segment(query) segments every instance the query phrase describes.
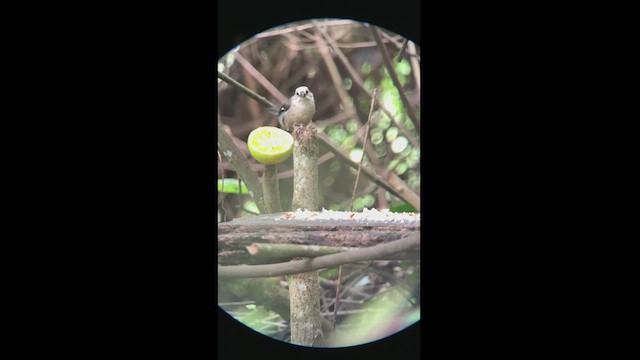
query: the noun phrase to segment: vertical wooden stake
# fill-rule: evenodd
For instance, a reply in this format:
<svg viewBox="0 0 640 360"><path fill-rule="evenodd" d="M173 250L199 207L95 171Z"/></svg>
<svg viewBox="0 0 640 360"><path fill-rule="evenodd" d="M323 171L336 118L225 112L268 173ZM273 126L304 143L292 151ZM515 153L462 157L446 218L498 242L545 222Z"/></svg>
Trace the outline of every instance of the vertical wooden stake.
<svg viewBox="0 0 640 360"><path fill-rule="evenodd" d="M323 336L321 328L319 271L289 275L291 343L308 346L313 346L319 342ZM298 127L293 131L294 143L293 155L294 167L294 176L292 210L302 209L312 211L318 211L318 169L317 160L318 148L315 127ZM294 261L303 259L298 257Z"/></svg>

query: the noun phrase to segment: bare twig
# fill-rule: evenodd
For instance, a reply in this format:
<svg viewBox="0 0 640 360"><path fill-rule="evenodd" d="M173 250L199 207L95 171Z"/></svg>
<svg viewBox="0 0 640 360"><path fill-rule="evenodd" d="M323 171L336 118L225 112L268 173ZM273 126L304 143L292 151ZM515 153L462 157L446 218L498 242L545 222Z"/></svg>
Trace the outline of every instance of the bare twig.
<svg viewBox="0 0 640 360"><path fill-rule="evenodd" d="M277 169L277 165L273 164L269 164L265 166L263 174L262 180L264 200L266 209L268 213L273 213L282 212L281 199L280 200Z"/></svg>
<svg viewBox="0 0 640 360"><path fill-rule="evenodd" d="M385 190L374 183L375 182L371 182L363 189L362 189L356 193L356 197L361 197L367 195L373 194L377 189L382 189L383 193ZM351 204L351 199L346 199L338 204L338 208L341 209L345 209L350 208ZM385 207L380 207L383 208Z"/></svg>
<svg viewBox="0 0 640 360"><path fill-rule="evenodd" d="M336 287L336 293L334 309L332 327L333 325L333 331L335 331L335 328L337 316L340 297L340 286L342 275L342 265L340 265L338 271L338 277Z"/></svg>
<svg viewBox="0 0 640 360"><path fill-rule="evenodd" d="M248 265L228 266L218 266L218 278L269 277L307 272L336 266L349 263L374 260L395 253L408 250L416 247L420 245L420 239L418 233L399 240L353 251L323 256L314 258L291 262L275 264L246 266Z"/></svg>
<svg viewBox="0 0 640 360"><path fill-rule="evenodd" d="M419 60L415 57L411 57L410 61L412 68L412 74L414 75L414 79L416 83L416 88L418 93L420 93L421 89L420 72L420 64ZM408 46L410 51L410 52L415 53L417 52L416 46L413 42L409 42Z"/></svg>
<svg viewBox="0 0 640 360"><path fill-rule="evenodd" d="M313 25L309 23L293 26L287 26L268 31L262 32L256 35L249 40L246 46L251 45L257 40L292 33L299 32L313 28ZM354 25L354 20L328 20L326 21L321 21L320 24L325 27L336 26ZM339 47L347 48L368 47L376 46L375 42L360 42L356 43L338 43ZM385 41L392 42L397 41L396 39L401 37L399 35L393 36L385 33Z"/></svg>
<svg viewBox="0 0 640 360"><path fill-rule="evenodd" d="M386 40L394 45L396 48L401 49L402 45L395 35L393 36L389 34L385 31L380 31L380 35L381 34L383 38L383 42L386 42ZM420 55L418 54L414 51L415 52L407 52L406 54L413 58L418 58L416 59L420 60Z"/></svg>
<svg viewBox="0 0 640 360"><path fill-rule="evenodd" d="M353 108L342 111L335 115L329 118L320 120L314 120L314 123L318 128L323 129L333 124L342 122L356 115Z"/></svg>
<svg viewBox="0 0 640 360"><path fill-rule="evenodd" d="M420 126L419 121L412 106L410 104L408 100L401 84L395 71L393 64L387 51L381 40L378 32L378 28L374 26L370 26L370 29L379 49L382 56L383 61L392 80L399 93L401 100L403 103L408 116L412 121L416 129L419 130Z"/></svg>
<svg viewBox="0 0 640 360"><path fill-rule="evenodd" d="M372 181L385 189L395 196L410 204L415 208L419 208L419 202L412 201L409 197L403 195L398 191L384 179L366 166L362 166L362 172ZM350 159L348 155L344 154L342 150L335 145L328 135L322 132L318 132L317 135L321 145L322 145L339 157L345 163L355 169L358 169L358 164Z"/></svg>
<svg viewBox="0 0 640 360"><path fill-rule="evenodd" d="M283 244L253 243L245 248L253 257L272 258L315 257L349 251L354 251L360 248L352 247L324 246L313 245Z"/></svg>
<svg viewBox="0 0 640 360"><path fill-rule="evenodd" d="M401 48L395 60L397 61L395 62L400 62L403 58L404 53L406 49L408 43L408 39L406 38L404 38Z"/></svg>
<svg viewBox="0 0 640 360"><path fill-rule="evenodd" d="M234 143L229 134L227 134L222 123L218 120L218 127L217 131L218 137L218 146L221 152L233 167L238 175L245 183L250 195L256 204L261 213L266 213L266 208L264 204L264 197L261 184L260 184L256 175L251 169L247 160Z"/></svg>
<svg viewBox="0 0 640 360"><path fill-rule="evenodd" d="M239 53L241 52L236 52L234 55L235 58L241 66L247 70L261 85L279 101L283 104L288 98L281 92L268 80L248 61Z"/></svg>
<svg viewBox="0 0 640 360"><path fill-rule="evenodd" d="M362 125L354 105L346 91L342 83L342 77L333 59L329 53L329 49L325 47L322 47L319 52L323 59L333 82L334 86L342 105L347 112L352 113L354 118L358 124L358 127ZM363 152L367 154L374 165L379 165L378 159L375 155L375 150L371 145L367 146L359 136L355 136L363 144ZM319 43L327 44L322 39L322 37L317 37L318 44Z"/></svg>
<svg viewBox="0 0 640 360"><path fill-rule="evenodd" d="M224 189L225 181L224 182L225 176L224 168L222 165L223 161L219 150L217 153L219 161L219 165L221 172L221 179L223 179L222 184L222 189L220 193L224 193ZM226 221L226 211L224 207L224 201L225 197L224 194L223 194L221 203L221 207L223 212L223 221L227 222Z"/></svg>
<svg viewBox="0 0 640 360"><path fill-rule="evenodd" d="M222 80L235 87L247 95L251 98L259 102L264 105L268 108L276 108L276 105L275 105L265 98L259 95L238 82L222 72L218 71L218 77Z"/></svg>
<svg viewBox="0 0 640 360"><path fill-rule="evenodd" d="M371 100L370 109L366 125L365 136L363 144L363 151L362 156L361 156L355 181L351 199L350 210L353 211L353 204L355 197L356 190L359 179L363 161L365 153L364 148L366 148L368 138L371 119L377 91L377 87L373 91L373 96Z"/></svg>
<svg viewBox="0 0 640 360"><path fill-rule="evenodd" d="M287 33L296 32L308 29L313 28L313 25L308 23L300 25L293 27L288 27L275 29L270 31L266 31L256 35L254 39L264 38L269 37L281 35ZM353 20L333 20L321 22L323 26L338 26L349 25L353 24Z"/></svg>
<svg viewBox="0 0 640 360"><path fill-rule="evenodd" d="M372 93L364 86L364 82L359 74L350 63L348 59L332 38L321 28L315 20L311 21L319 33L323 36L334 52L341 61L349 73L355 84L359 87L370 97L372 97ZM411 135L403 124L387 109L379 99L377 101L377 106L391 119L401 132L409 141L414 147L420 147L419 142Z"/></svg>
<svg viewBox="0 0 640 360"><path fill-rule="evenodd" d="M409 199L408 203L412 205L417 211L420 211L420 197L394 172L389 172L387 175L387 179L390 184L401 194L405 197Z"/></svg>

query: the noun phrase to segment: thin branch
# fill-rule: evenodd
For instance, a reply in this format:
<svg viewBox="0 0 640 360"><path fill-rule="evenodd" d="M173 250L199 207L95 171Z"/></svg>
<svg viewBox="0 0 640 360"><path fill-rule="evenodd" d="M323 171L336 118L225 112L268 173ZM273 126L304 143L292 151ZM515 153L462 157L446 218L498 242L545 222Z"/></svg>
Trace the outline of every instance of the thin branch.
<svg viewBox="0 0 640 360"><path fill-rule="evenodd" d="M239 53L241 52L236 52L234 55L235 58L241 66L247 70L261 85L279 101L283 104L288 98L281 92L268 80L248 61Z"/></svg>
<svg viewBox="0 0 640 360"><path fill-rule="evenodd" d="M377 91L376 87L373 92L373 96L371 100L369 113L366 125L365 136L363 144L363 153L360 159L353 190L352 195L350 206L350 210L353 211L353 204L355 197L356 190L360 175L364 158L364 150L366 147L368 139L370 124Z"/></svg>
<svg viewBox="0 0 640 360"><path fill-rule="evenodd" d="M336 292L334 309L332 325L334 330L335 332L335 328L338 311L339 302L340 298L339 293L340 295L340 285L342 277L342 271L343 265L339 266L338 276L336 288Z"/></svg>
<svg viewBox="0 0 640 360"><path fill-rule="evenodd" d="M421 90L420 69L420 64L419 60L415 57L411 57L410 61L412 68L412 74L414 75L414 79L416 83L416 86L418 94L419 94ZM414 53L418 52L417 51L415 44L413 42L409 42L408 46L410 51Z"/></svg>
<svg viewBox="0 0 640 360"><path fill-rule="evenodd" d="M262 187L258 180L256 174L252 171L248 161L234 143L229 134L224 129L222 122L218 121L218 127L217 131L218 137L218 147L227 160L234 168L239 177L245 182L250 195L256 204L261 213L266 213L266 207L265 209Z"/></svg>
<svg viewBox="0 0 640 360"><path fill-rule="evenodd" d="M269 31L263 32L254 36L254 39L264 38L269 37L281 35L287 33L296 32L307 29L313 28L313 25L306 23L307 24L300 25L293 27L289 27L276 29ZM336 26L349 25L353 24L353 20L334 20L330 21L321 22L323 26Z"/></svg>
<svg viewBox="0 0 640 360"><path fill-rule="evenodd" d="M408 42L408 38L404 38L401 48L395 60L397 61L395 62L400 62L403 58Z"/></svg>
<svg viewBox="0 0 640 360"><path fill-rule="evenodd" d="M334 84L334 88L336 91L344 109L348 112L353 113L353 117L360 127L362 123L358 116L354 105L346 91L342 83L343 78L339 72L335 62L329 53L329 49L325 47L318 51L324 60L330 76ZM368 147L358 135L356 138L362 143L364 152L375 165L379 165L378 159L375 155L375 150L370 144ZM318 43L322 43L326 44L319 35L317 38Z"/></svg>
<svg viewBox="0 0 640 360"><path fill-rule="evenodd" d="M312 271L336 266L349 263L373 260L395 253L408 250L420 246L420 239L418 233L399 240L353 251L329 255L297 261L284 263L264 265L258 265L218 266L218 278L234 278L269 277L294 274Z"/></svg>
<svg viewBox="0 0 640 360"><path fill-rule="evenodd" d="M268 108L277 108L277 106L270 102L270 101L254 92L222 72L218 71L218 78L226 82L230 85L236 88L241 91L247 95L251 98L259 102L264 105Z"/></svg>
<svg viewBox="0 0 640 360"><path fill-rule="evenodd" d="M395 172L388 172L387 177L387 181L401 194L405 197L409 199L408 203L412 205L417 211L420 211L420 199L419 195L412 190Z"/></svg>
<svg viewBox="0 0 640 360"><path fill-rule="evenodd" d="M408 100L401 84L396 73L392 62L390 57L383 44L378 31L378 28L374 26L369 26L375 41L378 45L384 63L388 73L397 89L406 111L409 117L412 121L416 129L419 130L420 128L420 124L418 119L413 108L410 104Z"/></svg>
<svg viewBox="0 0 640 360"><path fill-rule="evenodd" d="M360 249L356 247L322 246L314 245L283 244L253 243L245 248L253 257L264 258L282 258L305 257L315 257L338 253L348 251L354 251Z"/></svg>
<svg viewBox="0 0 640 360"><path fill-rule="evenodd" d="M224 193L224 188L225 180L224 182L225 176L224 168L222 165L223 161L221 156L220 151L217 151L218 158L219 160L219 164L218 162L221 172L221 179L223 179L222 184L222 189L220 192ZM223 195L221 200L221 204L220 204L223 214L223 221L227 222L226 221L227 216L226 211L224 207L225 203L224 205L225 196Z"/></svg>
<svg viewBox="0 0 640 360"><path fill-rule="evenodd" d="M419 208L419 202L412 201L409 197L403 195L384 179L366 166L362 166L362 172L372 181L382 187L398 198L410 204L415 208ZM332 140L328 136L328 135L322 132L318 132L317 135L321 145L339 157L345 163L355 169L358 169L358 164L351 160L348 155L344 154L342 150L334 144Z"/></svg>
<svg viewBox="0 0 640 360"><path fill-rule="evenodd" d="M265 206L268 213L275 213L282 212L281 200L280 198L278 180L277 165L273 164L265 165L262 179L263 191Z"/></svg>
<svg viewBox="0 0 640 360"><path fill-rule="evenodd" d="M382 189L384 193L384 189L383 189L371 181L365 188L361 190L356 193L356 197L360 197L371 194L378 189ZM351 207L351 199L346 199L338 204L338 208L341 209L346 209Z"/></svg>
<svg viewBox="0 0 640 360"><path fill-rule="evenodd" d="M329 118L320 120L314 120L314 123L318 128L323 129L333 124L342 122L350 118L355 116L355 110L351 108L344 111L342 111L335 115Z"/></svg>
<svg viewBox="0 0 640 360"><path fill-rule="evenodd" d="M372 93L364 87L364 82L359 74L350 63L348 59L332 38L322 29L317 25L316 21L312 21L312 23L316 28L318 32L322 35L346 68L355 84L359 86L371 99ZM411 135L403 124L399 121L396 118L384 105L380 99L376 99L377 106L391 119L401 132L409 141L414 147L420 147L419 142Z"/></svg>

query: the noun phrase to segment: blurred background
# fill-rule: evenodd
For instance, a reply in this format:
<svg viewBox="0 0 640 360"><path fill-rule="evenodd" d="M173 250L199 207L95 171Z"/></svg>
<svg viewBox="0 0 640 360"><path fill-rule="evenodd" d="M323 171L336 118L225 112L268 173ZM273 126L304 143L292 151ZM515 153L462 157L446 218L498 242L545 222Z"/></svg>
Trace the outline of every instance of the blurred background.
<svg viewBox="0 0 640 360"><path fill-rule="evenodd" d="M420 195L420 50L412 41L390 31L359 22L340 19L320 19L291 23L259 33L219 59L218 71L222 72L278 106L291 97L297 87L305 85L313 92L316 104L315 126L330 137L333 143L355 162L359 162L364 154L363 166L386 179L389 173L396 174L392 177L415 196ZM277 115L270 113L266 107L218 78L218 118L258 175L262 173L263 166L250 157L246 144L248 135L254 128L267 125L278 126ZM319 206L333 210L349 210L357 171L327 149L320 147L319 160ZM352 211L360 211L364 208L390 209L398 211L415 211L414 207L360 174ZM241 216L259 213L250 196L218 192L218 221L228 221ZM290 210L293 182L292 157L278 167L280 192L284 211ZM217 170L219 178L237 178L233 168L221 155ZM374 88L378 100L371 115L369 135L365 147L365 131ZM383 60L379 44L388 52L394 75L390 74ZM401 88L395 87L392 75L397 79ZM378 42L373 34L376 28L378 32Z"/></svg>
<svg viewBox="0 0 640 360"><path fill-rule="evenodd" d="M301 86L306 86L315 94L316 112L313 123L346 158L357 164L362 160L362 166L383 179L383 186L360 173L352 206L351 202L357 171L349 162L321 145L319 153L319 207L334 210L361 211L365 208L387 209L398 212L418 211L420 191L420 51L412 41L390 31L360 22L341 19L320 19L290 23L258 33L219 59L218 70L279 107ZM321 295L321 311L324 321L336 327L327 337L324 346L338 347L364 343L386 337L415 323L420 319L420 260L380 260L344 265L340 281L338 267L320 271ZM261 279L218 280L218 305L235 319L261 333L283 341L290 340L287 282L285 276ZM278 119L267 107L218 78L218 121L250 163L252 170L261 177L264 166L250 156L246 143L250 132L261 125L278 126ZM224 187L230 191L218 193L218 221L222 222L259 212L250 195L234 192L237 181L229 180ZM278 166L280 193L283 209L289 211L293 192L293 162L291 158ZM219 149L218 180L239 178ZM370 115L374 89L376 102ZM385 62L383 50L389 55ZM338 288L340 301L336 305Z"/></svg>

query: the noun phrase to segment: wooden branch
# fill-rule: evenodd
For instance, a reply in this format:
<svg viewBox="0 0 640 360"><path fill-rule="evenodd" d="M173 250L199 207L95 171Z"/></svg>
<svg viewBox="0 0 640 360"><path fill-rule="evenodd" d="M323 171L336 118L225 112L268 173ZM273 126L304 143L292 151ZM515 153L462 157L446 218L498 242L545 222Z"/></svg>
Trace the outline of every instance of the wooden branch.
<svg viewBox="0 0 640 360"><path fill-rule="evenodd" d="M289 260L291 256L277 258L253 257L247 248L255 243L266 244L288 244L294 246L322 246L342 248L361 248L393 241L419 232L415 230L400 229L378 230L364 230L324 231L292 232L278 233L281 229L273 233L269 232L255 233L231 233L218 236L218 264L223 265L258 264L281 262ZM419 253L398 253L379 260L396 260L415 259L419 258ZM296 256L311 256L311 254L305 254L301 253Z"/></svg>
<svg viewBox="0 0 640 360"><path fill-rule="evenodd" d="M415 83L416 81L416 87L419 94L421 90L420 62L419 61L416 57L412 57L411 56L410 61L412 68L412 73L414 77ZM416 46L413 42L409 42L408 46L410 51L410 52L415 53L417 52Z"/></svg>
<svg viewBox="0 0 640 360"><path fill-rule="evenodd" d="M320 287L318 271L292 273L288 278L290 297L290 311L291 343L308 346L313 346L318 338L323 338L322 325L319 306L320 302ZM292 209L304 209L312 211L318 211L318 148L315 128L305 126L296 128L293 132L294 144L293 154L294 170L294 186L292 204Z"/></svg>
<svg viewBox="0 0 640 360"><path fill-rule="evenodd" d="M301 273L327 268L349 263L374 260L399 252L410 250L419 246L420 242L419 235L412 235L403 239L371 247L343 253L322 256L314 258L285 263L265 265L258 265L250 266L246 265L232 266L218 266L218 278L225 278L268 277Z"/></svg>
<svg viewBox="0 0 640 360"><path fill-rule="evenodd" d="M282 212L281 199L280 199L278 179L277 165L273 164L265 165L265 169L263 175L263 193L265 202L265 206L268 213L273 213Z"/></svg>
<svg viewBox="0 0 640 360"><path fill-rule="evenodd" d="M268 258L277 257L281 258L304 257L315 257L349 251L357 250L359 248L353 247L341 247L329 246L307 245L285 244L252 243L252 244L246 247L250 254L255 257L264 257Z"/></svg>
<svg viewBox="0 0 640 360"><path fill-rule="evenodd" d="M331 37L318 25L317 21L313 20L311 22L319 33L323 36L329 45L348 71L355 84L363 90L370 98L373 97L371 92L365 88L363 79L350 63L346 56ZM404 125L399 121L396 118L384 105L380 99L376 99L377 106L392 120L399 130L409 141L414 147L420 147L419 143L415 137L411 135Z"/></svg>
<svg viewBox="0 0 640 360"><path fill-rule="evenodd" d="M239 253L247 254L247 259L251 258L245 247L255 242L264 243L351 247L367 247L399 239L420 232L420 221L399 222L379 220L359 221L334 219L326 220L311 220L297 219L283 220L285 213L278 213L238 218L231 221L218 224L218 257L235 256Z"/></svg>
<svg viewBox="0 0 640 360"><path fill-rule="evenodd" d="M293 151L294 177L294 183L292 205L292 209L305 209L311 211L318 211L318 205L318 149L316 133L316 129L311 126L302 126L294 129L293 133L294 145Z"/></svg>
<svg viewBox="0 0 640 360"><path fill-rule="evenodd" d="M251 256L251 264L263 264L285 262L295 257L317 257L342 252L359 250L355 247L346 247L324 246L312 245L280 244L253 243L245 248ZM395 253L377 260L420 260L419 248L411 251ZM231 254L223 261L219 261L219 265L236 265L248 262L245 254L241 254L235 257ZM235 258L240 261L234 262Z"/></svg>
<svg viewBox="0 0 640 360"><path fill-rule="evenodd" d="M291 343L306 346L314 346L317 340L321 340L323 336L320 306L320 291L319 276L317 271L302 272L289 275L290 318Z"/></svg>
<svg viewBox="0 0 640 360"><path fill-rule="evenodd" d="M401 48L395 60L397 62L401 62L404 56L408 42L408 39L404 37L403 42Z"/></svg>
<svg viewBox="0 0 640 360"><path fill-rule="evenodd" d="M278 107L265 98L259 95L225 74L219 71L218 72L218 78L226 82L230 85L236 88L253 99L259 102L268 108L276 108Z"/></svg>
<svg viewBox="0 0 640 360"><path fill-rule="evenodd" d="M366 149L367 145L372 113L373 111L377 89L376 87L373 92L373 96L371 100L369 113L366 125L365 135L363 143L363 149ZM363 163L364 157L364 153L360 159L352 193L352 196L349 208L350 211L353 211L353 204L355 197L357 186L359 179Z"/></svg>
<svg viewBox="0 0 640 360"><path fill-rule="evenodd" d="M402 195L409 200L408 203L412 205L417 211L420 211L420 199L419 195L412 190L395 172L389 172L387 175L387 179L390 184Z"/></svg>
<svg viewBox="0 0 640 360"><path fill-rule="evenodd" d="M239 53L241 52L235 52L234 55L235 58L242 67L246 70L267 90L279 101L283 103L289 99L280 91L267 79L248 61Z"/></svg>
<svg viewBox="0 0 640 360"><path fill-rule="evenodd" d="M359 126L362 126L362 122L359 117L352 100L347 93L342 83L343 79L334 60L330 54L325 41L319 36L316 41L320 44L325 45L318 50L324 61L335 88L343 108L345 109L345 112L353 114L352 116ZM366 144L361 135L355 136L363 146L363 150L369 158L372 164L379 166L380 162L374 148L371 144Z"/></svg>
<svg viewBox="0 0 640 360"><path fill-rule="evenodd" d="M384 179L364 165L362 168L362 173L375 183L384 188L395 196L413 206L414 208L419 209L419 196L417 196L418 201L416 202L415 200L403 195L395 188ZM338 156L340 159L348 165L357 170L358 168L358 164L350 159L348 155L344 154L341 149L334 145L330 138L324 133L319 132L318 137L321 141L321 145Z"/></svg>
<svg viewBox="0 0 640 360"><path fill-rule="evenodd" d="M222 123L218 120L218 127L217 131L218 139L218 145L220 152L229 162L234 168L239 177L243 180L246 185L250 195L256 204L261 213L267 213L264 201L264 196L261 184L259 182L255 172L252 171L248 161L234 143L229 134L225 131Z"/></svg>
<svg viewBox="0 0 640 360"><path fill-rule="evenodd" d="M381 40L378 32L378 28L374 26L370 26L370 29L380 51L384 63L388 73L391 78L393 83L397 89L400 96L402 102L409 117L412 121L415 127L419 132L420 128L420 124L416 116L415 112L413 108L410 104L403 89L402 85L401 85L390 57L387 51Z"/></svg>

